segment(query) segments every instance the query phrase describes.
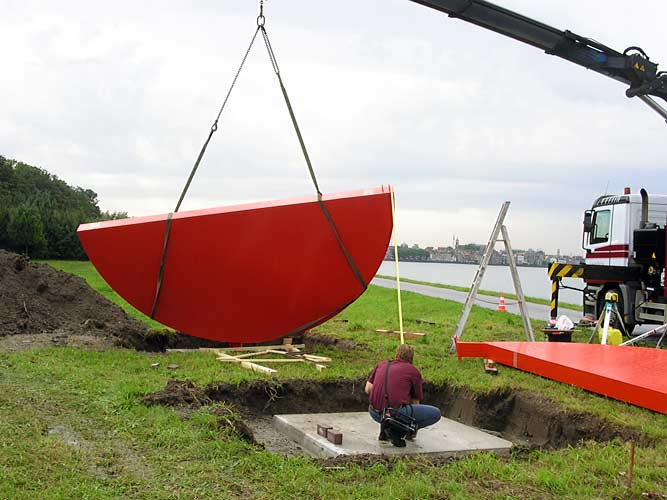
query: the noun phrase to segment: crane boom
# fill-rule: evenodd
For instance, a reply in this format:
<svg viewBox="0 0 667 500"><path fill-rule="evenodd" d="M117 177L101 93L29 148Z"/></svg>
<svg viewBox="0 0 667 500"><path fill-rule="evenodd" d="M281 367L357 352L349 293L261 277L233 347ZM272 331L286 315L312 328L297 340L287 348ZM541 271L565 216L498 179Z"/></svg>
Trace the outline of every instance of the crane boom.
<svg viewBox="0 0 667 500"><path fill-rule="evenodd" d="M617 80L627 85L626 96L631 97L638 97L667 120L667 109L663 108L653 97L661 98L667 102L667 72L658 70L658 64L651 61L641 48L633 46L619 52L591 39L580 36L568 30L563 31L484 0L410 0L414 2L445 13L451 17L463 20L543 50L547 53L569 61Z"/></svg>

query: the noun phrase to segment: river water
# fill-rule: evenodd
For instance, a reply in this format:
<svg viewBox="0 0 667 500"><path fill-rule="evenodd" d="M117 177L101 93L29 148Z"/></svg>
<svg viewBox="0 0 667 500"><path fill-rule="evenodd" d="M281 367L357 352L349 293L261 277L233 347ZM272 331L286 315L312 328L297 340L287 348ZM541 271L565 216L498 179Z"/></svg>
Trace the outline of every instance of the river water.
<svg viewBox="0 0 667 500"><path fill-rule="evenodd" d="M478 265L466 264L422 262L399 262L399 272L401 277L436 283L467 287L471 287ZM551 284L545 267L518 267L519 274L524 295L537 298L550 299L551 295ZM485 272L480 289L508 293L515 293L509 266L488 266ZM559 301L582 305L582 292L561 289L559 293ZM391 261L383 261L377 274L395 276L395 263ZM578 279L564 278L562 284L581 289L584 285L582 280Z"/></svg>

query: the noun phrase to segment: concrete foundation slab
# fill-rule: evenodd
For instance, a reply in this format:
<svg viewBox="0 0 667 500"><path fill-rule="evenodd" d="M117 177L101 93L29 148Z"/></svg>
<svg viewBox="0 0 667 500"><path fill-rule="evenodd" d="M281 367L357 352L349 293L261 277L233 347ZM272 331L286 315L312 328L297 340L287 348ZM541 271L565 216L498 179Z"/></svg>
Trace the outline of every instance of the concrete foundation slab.
<svg viewBox="0 0 667 500"><path fill-rule="evenodd" d="M390 442L378 441L379 426L365 411L352 413L332 413L310 414L275 415L273 421L274 426L286 436L299 444L314 457L321 458L366 454L387 455L403 455L436 454L440 456L460 456L479 451L489 451L506 456L512 446L511 442L466 425L443 417L437 424L420 430L413 441L406 441L407 446L403 448L394 447ZM318 424L325 426L331 426L343 433L343 444L335 445L317 433Z"/></svg>

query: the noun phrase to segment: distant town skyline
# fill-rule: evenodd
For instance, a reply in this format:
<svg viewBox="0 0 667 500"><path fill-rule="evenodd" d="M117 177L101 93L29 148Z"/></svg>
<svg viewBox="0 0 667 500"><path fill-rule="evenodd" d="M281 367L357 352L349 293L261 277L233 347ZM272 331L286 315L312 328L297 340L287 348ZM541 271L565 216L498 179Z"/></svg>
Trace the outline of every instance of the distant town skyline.
<svg viewBox="0 0 667 500"><path fill-rule="evenodd" d="M477 245L486 246L488 239L484 242L476 241L467 241L459 236L461 235L452 234L451 242L443 244L439 242L435 243L421 244L417 242L407 243L409 242L403 242L399 245L407 245L409 246L417 244L422 248L427 249L430 247L434 248L447 247L454 247L458 245L466 246L467 245ZM561 252L560 248L555 248L555 250L547 251L543 247L535 245L536 246L530 246L526 249L514 249L514 251L540 251L545 253L549 253L553 255L568 255L572 256L581 254L582 256L586 253L582 247L578 251L572 252ZM495 247L500 250L502 246L502 242L498 241Z"/></svg>
<svg viewBox="0 0 667 500"><path fill-rule="evenodd" d="M400 261L453 263L472 264L480 264L487 244L471 243L461 244L456 238L452 246L427 246L423 248L418 244L401 243L398 248L398 256ZM512 248L516 265L523 266L542 267L554 262L577 264L585 262L583 253L574 255L562 253L558 250L554 254L547 253L540 249L526 249ZM489 263L493 265L508 265L509 257L503 245L499 243L494 248ZM393 243L387 250L384 260L395 260Z"/></svg>

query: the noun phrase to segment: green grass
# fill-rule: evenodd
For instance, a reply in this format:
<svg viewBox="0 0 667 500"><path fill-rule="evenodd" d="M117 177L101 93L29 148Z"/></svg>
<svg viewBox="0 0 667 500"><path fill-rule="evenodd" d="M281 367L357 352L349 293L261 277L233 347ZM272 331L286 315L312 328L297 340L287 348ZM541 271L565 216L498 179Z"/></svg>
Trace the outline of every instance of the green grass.
<svg viewBox="0 0 667 500"><path fill-rule="evenodd" d="M0 498L30 499L91 498L279 498L349 498L534 499L639 498L644 491L667 493L666 463L667 449L667 417L588 393L579 389L502 367L497 377L485 375L478 360L458 360L448 354L448 343L462 304L405 293L403 305L406 329L427 332L427 337L414 343L417 363L427 380L468 387L480 393L507 387L528 389L554 399L570 411L590 413L640 431L655 440L655 446L637 448L634 487L629 493L619 472L627 470L628 444L584 442L581 446L516 454L508 459L482 453L438 467L407 459L394 465L350 466L329 470L313 459L277 456L245 442L227 429L219 427L212 407L204 408L185 418L169 408L143 406L139 397L164 387L170 379L189 379L200 385L219 381L234 383L265 377L234 366L220 364L212 354L194 353L151 354L118 349L97 352L71 348L32 349L14 353L0 353ZM354 340L361 348L348 352L320 348L317 353L333 357L330 368L320 373L302 364L286 364L279 369L278 380L297 378L326 379L365 377L377 360L392 354L397 342L374 334L376 328L397 329L395 291L371 286L365 294L340 315L347 323L331 321L318 328L320 332ZM474 307L465 334L465 339L523 339L520 317ZM66 428L78 445L66 445L58 435L49 435L45 430L59 426ZM92 269L82 266L80 272L95 281ZM437 325L417 324L416 318L430 319ZM164 368L172 362L181 365L175 372ZM158 369L149 368L153 362L161 363Z"/></svg>
<svg viewBox="0 0 667 500"><path fill-rule="evenodd" d="M467 293L470 289L466 287L416 280L408 278L400 278L402 282L418 284L439 288L449 289ZM535 297L525 296L525 300L528 302L545 305L550 305L550 300ZM559 302L559 307L580 311L584 308L580 305L563 302ZM496 297L500 297L500 292L485 290L479 290L478 293L482 295L486 295ZM505 298L515 300L517 300L517 295L509 293L504 293ZM383 275L376 275L380 278L395 280L395 276Z"/></svg>

